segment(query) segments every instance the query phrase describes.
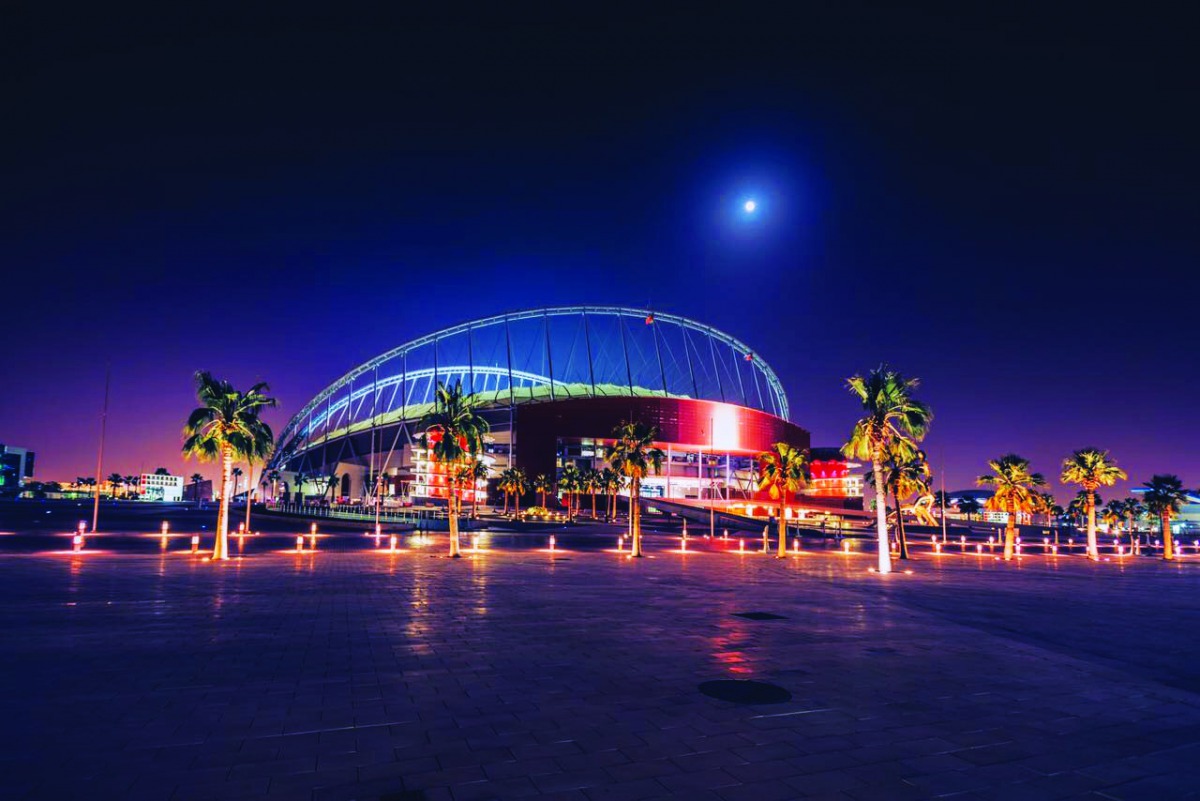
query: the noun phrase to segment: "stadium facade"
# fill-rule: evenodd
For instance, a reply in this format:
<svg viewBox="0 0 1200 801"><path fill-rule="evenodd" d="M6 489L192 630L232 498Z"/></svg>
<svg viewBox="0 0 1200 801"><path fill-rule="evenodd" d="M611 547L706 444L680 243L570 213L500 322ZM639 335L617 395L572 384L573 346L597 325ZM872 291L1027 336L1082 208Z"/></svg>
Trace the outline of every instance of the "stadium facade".
<svg viewBox="0 0 1200 801"><path fill-rule="evenodd" d="M662 473L645 481L645 496L697 501L753 497L755 455L779 440L808 449L809 433L788 420L788 399L775 372L750 346L712 327L680 316L612 306L569 306L520 311L468 322L414 339L354 368L314 397L283 429L270 467L283 473L283 488L293 498L299 478L301 495L346 503L371 503L377 490L384 505L422 503L446 497L445 478L420 444L419 420L432 409L437 385L461 383L464 393L473 395L491 427L484 457L493 477L512 464L521 467L530 478L541 473L552 479L569 462L583 468L603 466L603 449L616 425L629 419L657 426L659 445L669 455ZM481 481L474 491L477 501L488 497L488 483Z"/></svg>

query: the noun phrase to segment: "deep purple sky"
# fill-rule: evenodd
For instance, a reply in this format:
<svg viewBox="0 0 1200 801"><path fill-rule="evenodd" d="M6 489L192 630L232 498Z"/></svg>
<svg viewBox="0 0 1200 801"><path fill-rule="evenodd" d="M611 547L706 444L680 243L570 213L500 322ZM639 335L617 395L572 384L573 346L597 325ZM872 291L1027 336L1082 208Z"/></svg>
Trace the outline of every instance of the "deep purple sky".
<svg viewBox="0 0 1200 801"><path fill-rule="evenodd" d="M781 373L797 421L821 444L840 444L856 413L843 379L884 361L920 378L938 417L926 445L954 488L969 485L990 457L1016 450L1049 475L1072 448L1106 446L1138 480L1164 470L1200 484L1197 257L1200 253L1198 68L1185 20L1055 4L1056 12L963 10L958 3L897 12L888 4L841 3L788 17L676 15L509 20L460 14L455 18L257 16L26 17L6 26L0 236L3 275L0 440L37 450L40 479L93 475L105 360L112 361L112 406L105 471L197 470L179 459L179 428L192 403L190 374L203 367L242 384L266 378L283 404L277 427L324 385L369 356L441 326L509 309L559 303L646 304L706 321L749 342ZM737 219L736 204L752 193L763 206L752 226Z"/></svg>

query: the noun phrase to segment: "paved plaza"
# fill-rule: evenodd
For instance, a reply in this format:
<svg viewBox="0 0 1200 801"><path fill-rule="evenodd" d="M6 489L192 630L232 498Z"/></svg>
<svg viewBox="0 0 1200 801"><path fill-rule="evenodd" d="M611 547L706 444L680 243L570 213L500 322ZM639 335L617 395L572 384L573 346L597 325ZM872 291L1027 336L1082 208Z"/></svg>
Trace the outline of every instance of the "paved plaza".
<svg viewBox="0 0 1200 801"><path fill-rule="evenodd" d="M217 566L184 554L0 555L0 676L0 799L430 799L549 798L590 800L666 798L771 801L775 799L1168 799L1200 797L1200 562L1169 565L1147 558L1123 564L1033 557L1009 566L987 557L918 555L910 575L873 576L870 556L822 552L777 561L757 554L670 553L665 542L649 542L650 558L632 561L604 551L499 551L455 561L427 551L386 555L358 549L299 555L261 552ZM778 704L740 704L709 697L698 689L706 681L747 679L775 684L791 696Z"/></svg>

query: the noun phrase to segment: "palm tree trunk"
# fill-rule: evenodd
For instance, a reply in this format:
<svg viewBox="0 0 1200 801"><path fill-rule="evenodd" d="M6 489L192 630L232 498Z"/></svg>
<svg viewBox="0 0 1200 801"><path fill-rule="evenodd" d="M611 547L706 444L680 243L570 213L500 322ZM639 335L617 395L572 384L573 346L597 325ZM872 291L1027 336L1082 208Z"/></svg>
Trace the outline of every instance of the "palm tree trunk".
<svg viewBox="0 0 1200 801"><path fill-rule="evenodd" d="M590 493L591 497L592 513L591 515L593 520L597 519L596 506L596 494L593 489Z"/></svg>
<svg viewBox="0 0 1200 801"><path fill-rule="evenodd" d="M787 527L785 518L786 500L786 491L781 489L780 494L780 500L778 512L778 534L779 540L777 552L777 558L786 558L787 552L786 542L787 536Z"/></svg>
<svg viewBox="0 0 1200 801"><path fill-rule="evenodd" d="M460 558L458 517L457 506L457 488L456 483L452 478L449 484L450 488L450 492L448 500L448 515L450 547L450 558Z"/></svg>
<svg viewBox="0 0 1200 801"><path fill-rule="evenodd" d="M909 558L901 503L895 488L893 488L893 497L896 505L897 523L897 535L899 551L899 558L903 560L908 560Z"/></svg>
<svg viewBox="0 0 1200 801"><path fill-rule="evenodd" d="M514 491L515 510L515 514L518 518L520 515L520 495L519 491Z"/></svg>
<svg viewBox="0 0 1200 801"><path fill-rule="evenodd" d="M226 444L222 448L222 477L221 502L219 508L212 560L225 560L229 558L228 549L229 511L230 497L229 489L232 477L233 460L232 447Z"/></svg>
<svg viewBox="0 0 1200 801"><path fill-rule="evenodd" d="M1165 513L1161 515L1161 521L1163 544L1163 560L1175 560L1175 552L1172 533L1170 525L1170 515Z"/></svg>
<svg viewBox="0 0 1200 801"><path fill-rule="evenodd" d="M632 557L643 557L641 538L640 521L640 505L638 501L640 498L640 480L635 477L632 482L630 500L631 504L630 511L632 538Z"/></svg>
<svg viewBox="0 0 1200 801"><path fill-rule="evenodd" d="M503 515L507 515L508 505L508 499L509 493L507 489L504 489L503 492L504 502L503 511Z"/></svg>
<svg viewBox="0 0 1200 801"><path fill-rule="evenodd" d="M251 508L252 504L251 491L251 487L253 487L253 462L248 460L247 495L246 504L245 531L248 535L251 530Z"/></svg>
<svg viewBox="0 0 1200 801"><path fill-rule="evenodd" d="M884 486L881 462L878 453L872 460L872 468L876 491L877 542L878 548L878 571L882 574L891 573L891 564L890 549L886 521L886 493Z"/></svg>
<svg viewBox="0 0 1200 801"><path fill-rule="evenodd" d="M1096 531L1095 506L1095 492L1088 489L1087 494L1086 510L1087 520L1087 558L1094 561L1099 561L1098 547Z"/></svg>
<svg viewBox="0 0 1200 801"><path fill-rule="evenodd" d="M1014 558L1016 528L1015 524L1016 516L1015 506L1010 505L1009 515L1006 524L1003 557L1004 561L1010 561Z"/></svg>

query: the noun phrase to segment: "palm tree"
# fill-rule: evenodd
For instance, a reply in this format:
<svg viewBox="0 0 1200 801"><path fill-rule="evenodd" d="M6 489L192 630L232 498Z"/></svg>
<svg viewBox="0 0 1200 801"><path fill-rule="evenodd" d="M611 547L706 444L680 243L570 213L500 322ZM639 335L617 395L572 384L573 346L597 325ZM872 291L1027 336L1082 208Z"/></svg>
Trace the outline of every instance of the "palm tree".
<svg viewBox="0 0 1200 801"><path fill-rule="evenodd" d="M887 451L883 465L884 490L876 493L885 498L888 491L892 493L897 519L897 537L900 558L906 561L909 557L902 510L903 502L916 492L927 492L930 479L930 471L924 451L900 448ZM874 475L867 478L873 484Z"/></svg>
<svg viewBox="0 0 1200 801"><path fill-rule="evenodd" d="M978 515L984 508L977 498L970 496L963 496L958 501L956 505L959 513L966 515L968 522L972 521L972 515Z"/></svg>
<svg viewBox="0 0 1200 801"><path fill-rule="evenodd" d="M340 480L341 476L335 470L331 470L330 474L324 478L325 487L325 491L329 493L330 497L330 504L332 505L336 497L336 493L340 485Z"/></svg>
<svg viewBox="0 0 1200 801"><path fill-rule="evenodd" d="M118 495L118 489L124 484L124 479L121 474L114 472L107 477L106 482L110 485L112 498L116 499Z"/></svg>
<svg viewBox="0 0 1200 801"><path fill-rule="evenodd" d="M200 473L195 473L190 476L190 480L195 489L195 499L198 504L200 501L200 484L204 481L204 477Z"/></svg>
<svg viewBox="0 0 1200 801"><path fill-rule="evenodd" d="M271 470L267 471L263 477L264 485L269 483L271 490L271 495L272 501L275 501L277 497L277 485L282 476L281 472L275 468Z"/></svg>
<svg viewBox="0 0 1200 801"><path fill-rule="evenodd" d="M129 488L136 489L140 483L140 476L130 475L123 476L123 483L126 488L126 493L130 492Z"/></svg>
<svg viewBox="0 0 1200 801"><path fill-rule="evenodd" d="M642 557L640 519L640 505L641 483L651 470L658 474L666 453L652 445L657 434L657 428L640 422L623 422L614 429L615 442L605 448L605 457L615 470L630 480L631 556Z"/></svg>
<svg viewBox="0 0 1200 801"><path fill-rule="evenodd" d="M1018 513L1031 513L1040 506L1041 500L1036 488L1047 486L1041 473L1030 472L1030 462L1015 454L1009 454L988 462L993 473L980 476L977 483L981 486L991 486L995 490L984 506L989 510L1006 512L1008 516L1005 531L1004 560L1009 561L1013 559L1016 533L1016 522Z"/></svg>
<svg viewBox="0 0 1200 801"><path fill-rule="evenodd" d="M520 505L521 497L529 490L529 482L523 469L518 467L514 469L513 483L514 503L514 513L519 516L520 512Z"/></svg>
<svg viewBox="0 0 1200 801"><path fill-rule="evenodd" d="M234 498L238 492L239 480L243 473L242 469L239 467L234 467L231 471L231 475L233 479L233 485L231 494Z"/></svg>
<svg viewBox="0 0 1200 801"><path fill-rule="evenodd" d="M602 489L601 477L599 471L593 468L590 468L583 471L582 482L584 490L591 496L591 517L594 521L597 517L596 506L596 493Z"/></svg>
<svg viewBox="0 0 1200 801"><path fill-rule="evenodd" d="M915 451L915 444L925 436L933 416L929 406L913 397L912 392L919 384L919 379L908 379L882 365L865 376L857 375L847 380L847 387L861 402L864 414L857 422L842 451L845 457L870 460L876 488L886 487L883 477L883 463L887 452ZM881 499L876 505L878 552L878 570L882 574L892 571L886 519L886 503Z"/></svg>
<svg viewBox="0 0 1200 801"><path fill-rule="evenodd" d="M273 442L272 428L258 417L262 409L276 405L276 400L265 395L270 390L265 382L256 383L245 393L236 390L229 382L217 379L205 370L195 374L197 399L200 404L189 416L183 431L185 438L182 449L185 459L193 455L202 460L221 460L221 492L213 555L214 560L229 559L228 546L230 485L234 458L249 458L268 452Z"/></svg>
<svg viewBox="0 0 1200 801"><path fill-rule="evenodd" d="M1087 539L1087 554L1089 559L1098 560L1099 556L1096 534L1095 508L1097 503L1096 490L1101 486L1111 486L1127 477L1125 472L1117 467L1107 451L1090 447L1075 451L1070 457L1064 460L1060 479L1063 484L1077 484L1083 487L1086 497Z"/></svg>
<svg viewBox="0 0 1200 801"><path fill-rule="evenodd" d="M295 476L294 482L295 486L295 498L294 502L299 505L304 503L305 496L303 490L304 484L310 481L311 477L302 471L298 471Z"/></svg>
<svg viewBox="0 0 1200 801"><path fill-rule="evenodd" d="M546 504L546 494L551 490L553 486L545 474L537 474L532 481L532 489L539 494L540 502L540 506L545 508Z"/></svg>
<svg viewBox="0 0 1200 801"><path fill-rule="evenodd" d="M558 480L558 485L566 496L569 520L573 521L575 517L577 493L583 489L583 475L574 463L569 463L562 468Z"/></svg>
<svg viewBox="0 0 1200 801"><path fill-rule="evenodd" d="M607 495L606 512L606 520L616 519L616 497L622 487L622 475L610 467L605 467L600 472L601 479L603 490Z"/></svg>
<svg viewBox="0 0 1200 801"><path fill-rule="evenodd" d="M1179 513L1183 504L1186 500L1186 493L1178 476L1167 474L1156 474L1146 483L1147 489L1144 495L1144 502L1148 513L1157 517L1160 521L1163 544L1163 560L1175 560L1175 551L1170 522L1171 518Z"/></svg>
<svg viewBox="0 0 1200 801"><path fill-rule="evenodd" d="M1066 512L1071 521L1072 526L1078 531L1086 528L1086 524L1088 500L1088 493L1084 490L1079 490L1068 504ZM1102 504L1103 500L1098 493L1094 495L1094 502Z"/></svg>
<svg viewBox="0 0 1200 801"><path fill-rule="evenodd" d="M421 418L419 427L425 431L420 438L421 445L429 450L432 456L446 466L451 482L448 504L448 514L450 533L450 557L459 558L459 510L458 483L452 469L465 461L474 460L482 451L485 437L490 430L489 423L477 413L475 396L463 394L461 383L457 380L453 386L439 384L436 394L434 408Z"/></svg>
<svg viewBox="0 0 1200 801"><path fill-rule="evenodd" d="M1057 510L1062 509L1057 504L1055 496L1049 492L1038 493L1039 497L1038 512L1044 515L1047 527L1053 525L1053 520Z"/></svg>
<svg viewBox="0 0 1200 801"><path fill-rule="evenodd" d="M161 476L167 476L171 475L168 469L162 466L155 468L154 475Z"/></svg>
<svg viewBox="0 0 1200 801"><path fill-rule="evenodd" d="M789 493L797 493L807 485L807 455L805 451L795 448L786 442L777 442L772 445L770 450L758 454L758 490L767 490L770 497L778 501L778 542L777 558L785 558L787 554L786 546L787 528L785 513Z"/></svg>
<svg viewBox="0 0 1200 801"><path fill-rule="evenodd" d="M1118 499L1112 499L1103 507L1101 519L1108 527L1108 532L1115 536L1120 533L1120 529L1124 521L1124 500Z"/></svg>
<svg viewBox="0 0 1200 801"><path fill-rule="evenodd" d="M1137 547L1135 541L1134 520L1144 514L1146 510L1144 505L1138 499L1130 497L1123 502L1123 513L1127 519L1127 531L1130 541L1131 548Z"/></svg>
<svg viewBox="0 0 1200 801"><path fill-rule="evenodd" d="M477 519L477 508L478 494L477 487L478 483L487 479L489 475L489 467L480 459L476 458L472 464L468 478L471 491L471 519Z"/></svg>
<svg viewBox="0 0 1200 801"><path fill-rule="evenodd" d="M502 471L498 478L498 487L502 492L504 503L502 514L507 516L508 510L508 502L514 482L514 472L515 468L509 467Z"/></svg>

